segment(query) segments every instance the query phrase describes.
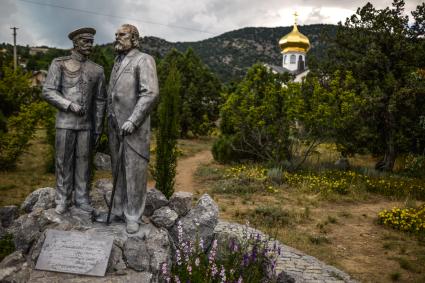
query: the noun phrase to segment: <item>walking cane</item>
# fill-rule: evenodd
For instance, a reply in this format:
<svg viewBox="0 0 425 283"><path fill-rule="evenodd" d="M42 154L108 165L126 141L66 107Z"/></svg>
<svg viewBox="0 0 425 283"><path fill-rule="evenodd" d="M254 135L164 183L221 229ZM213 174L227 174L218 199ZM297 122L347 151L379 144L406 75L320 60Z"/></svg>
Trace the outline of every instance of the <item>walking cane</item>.
<svg viewBox="0 0 425 283"><path fill-rule="evenodd" d="M109 203L107 201L105 197L106 202L108 207L108 214L107 216L106 225L110 225L110 218L114 199L118 177L121 170L123 157L124 137L124 133L120 133L120 144L118 154L118 159L115 168L113 178L114 176L113 182L113 186L111 196Z"/></svg>

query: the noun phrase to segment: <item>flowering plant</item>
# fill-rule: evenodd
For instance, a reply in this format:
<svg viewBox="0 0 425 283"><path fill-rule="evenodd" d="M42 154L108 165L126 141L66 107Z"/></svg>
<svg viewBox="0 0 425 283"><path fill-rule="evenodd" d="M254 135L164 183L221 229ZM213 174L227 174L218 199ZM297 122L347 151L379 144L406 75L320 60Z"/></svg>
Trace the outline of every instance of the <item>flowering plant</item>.
<svg viewBox="0 0 425 283"><path fill-rule="evenodd" d="M408 208L402 209L398 208L394 208L390 210L385 210L381 211L378 215L379 221L381 224L389 226L395 229L408 232L419 233L425 233L425 205L423 205L416 209L412 208Z"/></svg>
<svg viewBox="0 0 425 283"><path fill-rule="evenodd" d="M190 282L194 283L225 282L275 282L275 275L276 258L281 252L277 246L276 242L272 243L269 239L265 239L259 234L254 235L248 232L248 225L241 240L233 238L222 241L214 239L208 253L204 252L205 248L203 239L197 234L195 242L187 241L182 241L182 232L181 223L178 223L178 243L175 252L175 261L171 268L171 273L165 262L162 266L161 280L164 282Z"/></svg>

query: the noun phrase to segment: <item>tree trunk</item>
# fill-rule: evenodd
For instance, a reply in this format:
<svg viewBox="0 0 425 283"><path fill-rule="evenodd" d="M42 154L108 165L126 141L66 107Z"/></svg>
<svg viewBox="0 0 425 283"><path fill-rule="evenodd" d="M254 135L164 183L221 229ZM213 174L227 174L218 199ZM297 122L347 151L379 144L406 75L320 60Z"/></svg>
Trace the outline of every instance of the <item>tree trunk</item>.
<svg viewBox="0 0 425 283"><path fill-rule="evenodd" d="M394 167L395 161L397 156L394 145L392 137L392 135L388 135L390 136L387 145L386 153L382 159L376 163L375 168L376 170L388 172L392 172Z"/></svg>

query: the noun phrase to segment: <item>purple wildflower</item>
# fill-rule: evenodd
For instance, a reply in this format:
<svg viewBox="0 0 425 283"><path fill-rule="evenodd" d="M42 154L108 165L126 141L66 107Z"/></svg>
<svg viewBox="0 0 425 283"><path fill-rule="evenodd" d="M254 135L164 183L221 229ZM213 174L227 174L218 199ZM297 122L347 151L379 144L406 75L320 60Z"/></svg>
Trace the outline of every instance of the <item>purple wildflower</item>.
<svg viewBox="0 0 425 283"><path fill-rule="evenodd" d="M253 249L252 247L252 252L251 257L252 261L255 261L257 257L257 245L254 245Z"/></svg>
<svg viewBox="0 0 425 283"><path fill-rule="evenodd" d="M177 224L178 236L178 242L179 244L182 243L183 235L183 230L181 221L179 220Z"/></svg>
<svg viewBox="0 0 425 283"><path fill-rule="evenodd" d="M271 269L272 273L274 273L276 266L276 262L278 261L274 260L273 259Z"/></svg>
<svg viewBox="0 0 425 283"><path fill-rule="evenodd" d="M176 252L176 257L177 265L181 265L181 254L179 249L177 249Z"/></svg>
<svg viewBox="0 0 425 283"><path fill-rule="evenodd" d="M167 263L164 262L161 267L161 270L163 275L167 275Z"/></svg>
<svg viewBox="0 0 425 283"><path fill-rule="evenodd" d="M211 264L214 260L216 255L217 244L217 242L216 238L213 242L211 251L209 257L209 261Z"/></svg>
<svg viewBox="0 0 425 283"><path fill-rule="evenodd" d="M176 283L181 283L179 278L176 274L174 278Z"/></svg>
<svg viewBox="0 0 425 283"><path fill-rule="evenodd" d="M200 260L198 256L195 260L195 266L197 266L198 267L200 263Z"/></svg>
<svg viewBox="0 0 425 283"><path fill-rule="evenodd" d="M243 282L242 277L243 276L240 276L237 282L238 283L242 283Z"/></svg>
<svg viewBox="0 0 425 283"><path fill-rule="evenodd" d="M243 265L244 267L248 266L249 262L249 258L247 254L244 254L243 259Z"/></svg>
<svg viewBox="0 0 425 283"><path fill-rule="evenodd" d="M211 272L212 277L214 277L218 272L217 268L215 263L212 263Z"/></svg>
<svg viewBox="0 0 425 283"><path fill-rule="evenodd" d="M225 283L226 279L225 269L223 265L221 265L221 269L220 273L221 281L223 283Z"/></svg>

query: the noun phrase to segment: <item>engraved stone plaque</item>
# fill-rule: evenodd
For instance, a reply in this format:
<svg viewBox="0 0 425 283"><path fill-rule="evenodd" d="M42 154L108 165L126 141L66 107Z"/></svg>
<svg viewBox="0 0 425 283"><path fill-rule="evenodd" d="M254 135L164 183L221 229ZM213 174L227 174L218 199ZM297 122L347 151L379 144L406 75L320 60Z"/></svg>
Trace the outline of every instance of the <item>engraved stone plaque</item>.
<svg viewBox="0 0 425 283"><path fill-rule="evenodd" d="M50 229L46 231L46 237L36 265L36 269L41 270L87 275L98 276L104 276L105 274L113 243L113 238L106 235L54 230Z"/></svg>

